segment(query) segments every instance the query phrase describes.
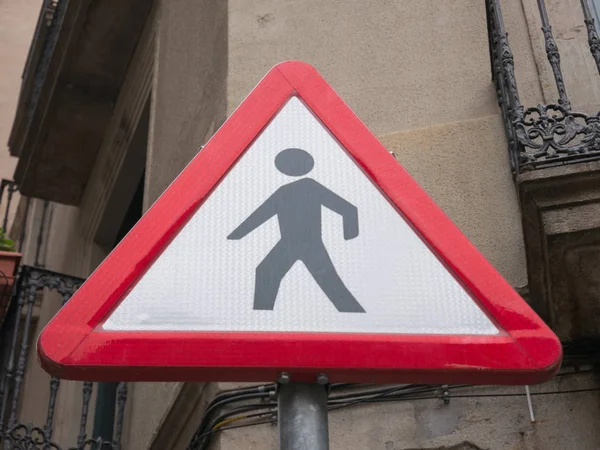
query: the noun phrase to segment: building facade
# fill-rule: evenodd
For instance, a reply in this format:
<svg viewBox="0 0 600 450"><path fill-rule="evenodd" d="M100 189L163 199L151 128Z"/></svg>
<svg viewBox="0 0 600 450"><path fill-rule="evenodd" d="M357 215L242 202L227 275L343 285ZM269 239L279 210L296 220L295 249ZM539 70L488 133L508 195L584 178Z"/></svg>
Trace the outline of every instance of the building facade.
<svg viewBox="0 0 600 450"><path fill-rule="evenodd" d="M574 0L303 1L181 0L162 2L104 0L44 0L25 69L9 142L10 154L19 159L12 177L21 195L9 228L24 253L21 277L0 332L0 348L4 366L0 386L0 436L6 449L27 443L38 449L51 442L62 449L277 449L272 386L259 388L220 383L85 383L51 379L38 365L35 349L36 335L128 231L273 65L296 58L313 65L483 254L551 326L564 343L565 359L561 372L552 382L532 387L531 409L523 387L411 386L397 394L397 387L335 386L330 397L344 406L330 411L331 449L429 449L592 450L600 448L600 388L595 371L600 324L600 89L600 42L594 2ZM250 411L262 412L258 420L242 417Z"/></svg>
<svg viewBox="0 0 600 450"><path fill-rule="evenodd" d="M0 7L0 58L3 68L0 72L0 177L0 190L5 201L11 192L11 203L15 206L18 202L18 191L12 180L17 158L10 155L7 144L19 94L21 78L28 55L29 48L36 25L36 21L40 8L40 0L18 2L16 1L4 2ZM15 210L6 210L6 201L0 204L0 227L6 228L14 216Z"/></svg>

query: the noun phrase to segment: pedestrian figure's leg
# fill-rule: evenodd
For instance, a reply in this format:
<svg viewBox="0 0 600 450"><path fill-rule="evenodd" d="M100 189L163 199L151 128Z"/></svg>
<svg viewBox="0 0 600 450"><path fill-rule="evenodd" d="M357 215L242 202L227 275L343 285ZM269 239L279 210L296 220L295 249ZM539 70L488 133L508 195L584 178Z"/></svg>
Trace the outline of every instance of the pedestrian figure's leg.
<svg viewBox="0 0 600 450"><path fill-rule="evenodd" d="M297 259L292 258L289 249L280 240L276 245L267 255L257 267L256 272L254 299L254 310L273 310L280 285L283 278L290 269Z"/></svg>
<svg viewBox="0 0 600 450"><path fill-rule="evenodd" d="M337 272L324 246L321 244L312 246L305 250L302 260L310 273L321 288L339 312L365 312L365 311L344 284Z"/></svg>

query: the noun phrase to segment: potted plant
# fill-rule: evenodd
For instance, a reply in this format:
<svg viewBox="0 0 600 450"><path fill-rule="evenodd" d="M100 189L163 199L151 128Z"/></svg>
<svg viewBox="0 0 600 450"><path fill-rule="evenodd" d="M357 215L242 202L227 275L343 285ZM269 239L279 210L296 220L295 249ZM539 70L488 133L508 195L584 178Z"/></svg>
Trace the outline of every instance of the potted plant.
<svg viewBox="0 0 600 450"><path fill-rule="evenodd" d="M11 295L20 260L22 255L16 251L14 242L6 236L5 231L0 227L0 306L1 310L0 319L3 314Z"/></svg>

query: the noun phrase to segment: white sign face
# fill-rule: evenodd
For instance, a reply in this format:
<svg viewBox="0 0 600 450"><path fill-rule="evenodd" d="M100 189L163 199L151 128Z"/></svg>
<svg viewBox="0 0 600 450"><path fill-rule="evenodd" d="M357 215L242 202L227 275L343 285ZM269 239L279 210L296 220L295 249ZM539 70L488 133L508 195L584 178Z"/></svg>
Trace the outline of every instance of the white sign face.
<svg viewBox="0 0 600 450"><path fill-rule="evenodd" d="M320 122L297 97L292 97L249 148L179 233L103 324L104 329L116 331L213 331L376 333L400 334L495 335L500 332L469 294L422 241L393 206Z"/></svg>

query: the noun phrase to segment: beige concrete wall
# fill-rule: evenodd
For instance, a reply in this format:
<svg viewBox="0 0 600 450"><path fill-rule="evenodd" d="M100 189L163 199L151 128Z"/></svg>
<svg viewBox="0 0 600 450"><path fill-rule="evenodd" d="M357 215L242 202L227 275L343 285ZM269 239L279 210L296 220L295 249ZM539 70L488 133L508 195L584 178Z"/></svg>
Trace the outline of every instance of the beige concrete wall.
<svg viewBox="0 0 600 450"><path fill-rule="evenodd" d="M7 144L16 108L20 87L22 73L34 30L40 10L41 0L5 0L0 3L0 178L12 179L17 160L9 155ZM10 213L9 227L15 212L18 201L18 193L14 195ZM6 203L4 202L0 207L0 219L4 218Z"/></svg>
<svg viewBox="0 0 600 450"><path fill-rule="evenodd" d="M226 3L207 0L196 2L190 7L188 0L174 0L159 3L158 21L157 58L155 69L154 90L151 117L151 137L146 172L145 207L149 207L195 155L207 139L224 120L226 112L224 100L226 89L227 49L228 29Z"/></svg>
<svg viewBox="0 0 600 450"><path fill-rule="evenodd" d="M451 396L470 395L485 395L472 398L452 398L448 405L437 399L355 406L330 412L330 450L362 450L366 449L401 450L596 450L600 441L600 431L597 426L598 410L600 406L600 397L597 392L585 392L562 394L534 395L532 400L536 422L531 423L523 387L500 389L488 387L451 390ZM260 425L226 431L219 434L219 440L210 448L217 450L277 450L277 427L270 425ZM594 375L575 375L557 378L552 383L530 389L533 393L564 391L596 388L597 384ZM493 397L494 394L511 394L515 397Z"/></svg>
<svg viewBox="0 0 600 450"><path fill-rule="evenodd" d="M480 118L381 136L382 143L394 153L399 161L484 255L513 286L520 287L527 284L524 250L519 208L506 152L503 123L499 114Z"/></svg>
<svg viewBox="0 0 600 450"><path fill-rule="evenodd" d="M429 1L407 0L384 2L376 0L361 1L309 0L296 2L229 0L230 38L228 92L228 110L232 111L271 67L279 62L290 59L299 59L314 65L365 123L378 135L442 123L458 121L498 113L495 94L491 86L484 2L477 0L445 0ZM526 100L535 103L542 97L524 15L518 2L508 0L503 14L518 65L517 73Z"/></svg>

